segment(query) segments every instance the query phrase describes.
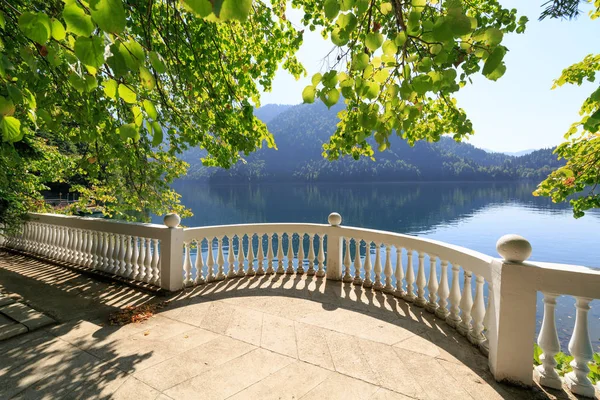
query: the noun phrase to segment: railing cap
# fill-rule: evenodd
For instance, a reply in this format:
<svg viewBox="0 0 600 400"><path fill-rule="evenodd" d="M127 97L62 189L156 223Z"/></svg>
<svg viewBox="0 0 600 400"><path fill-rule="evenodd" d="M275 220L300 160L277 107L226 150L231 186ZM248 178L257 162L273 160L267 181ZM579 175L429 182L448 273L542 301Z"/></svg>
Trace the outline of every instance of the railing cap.
<svg viewBox="0 0 600 400"><path fill-rule="evenodd" d="M501 237L496 244L496 248L499 255L507 262L521 263L529 258L532 252L532 245L524 237L514 234L508 234Z"/></svg>
<svg viewBox="0 0 600 400"><path fill-rule="evenodd" d="M337 226L341 225L342 221L342 218L340 214L336 212L332 212L328 217L328 221L331 226Z"/></svg>
<svg viewBox="0 0 600 400"><path fill-rule="evenodd" d="M166 214L163 220L165 225L170 228L174 228L178 227L181 221L181 219L179 215L175 213L168 213L170 214Z"/></svg>

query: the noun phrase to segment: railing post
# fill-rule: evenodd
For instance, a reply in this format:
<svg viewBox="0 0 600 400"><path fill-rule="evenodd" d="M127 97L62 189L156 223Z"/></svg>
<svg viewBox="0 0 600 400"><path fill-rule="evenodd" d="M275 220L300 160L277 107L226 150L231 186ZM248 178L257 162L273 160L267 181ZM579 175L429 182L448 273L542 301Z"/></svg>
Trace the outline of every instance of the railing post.
<svg viewBox="0 0 600 400"><path fill-rule="evenodd" d="M167 214L164 218L164 224L170 228L166 239L161 240L161 251L160 258L161 262L160 273L160 284L161 288L170 291L177 291L183 289L183 246L184 230L178 226L181 220L177 214Z"/></svg>
<svg viewBox="0 0 600 400"><path fill-rule="evenodd" d="M503 260L494 261L492 265L492 281L489 287L495 292L490 298L493 302L489 308L491 314L489 318L490 327L488 331L489 349L489 365L492 373L497 381L506 381L528 386L533 385L533 351L535 339L536 305L536 292L530 267L523 263L531 254L531 245L527 240L517 235L506 235L498 240L496 247Z"/></svg>
<svg viewBox="0 0 600 400"><path fill-rule="evenodd" d="M343 251L343 237L338 234L333 234L329 233L327 237L327 263L326 276L328 280L342 280ZM339 228L342 221L342 218L340 214L334 212L329 215L328 221L331 226Z"/></svg>

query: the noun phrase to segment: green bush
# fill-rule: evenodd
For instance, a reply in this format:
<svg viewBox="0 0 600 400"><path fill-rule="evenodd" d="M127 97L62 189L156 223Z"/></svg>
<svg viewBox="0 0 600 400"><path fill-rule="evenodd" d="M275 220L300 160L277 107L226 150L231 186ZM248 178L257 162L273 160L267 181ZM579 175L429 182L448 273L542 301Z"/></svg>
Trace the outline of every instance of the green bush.
<svg viewBox="0 0 600 400"><path fill-rule="evenodd" d="M559 375L562 376L573 370L570 364L570 362L575 358L560 351L555 357L557 363L556 368ZM588 376L594 385L595 384L600 381L600 353L595 353L593 356L593 360L589 364L590 372ZM544 352L539 345L535 344L534 347L534 365L541 365L540 355Z"/></svg>

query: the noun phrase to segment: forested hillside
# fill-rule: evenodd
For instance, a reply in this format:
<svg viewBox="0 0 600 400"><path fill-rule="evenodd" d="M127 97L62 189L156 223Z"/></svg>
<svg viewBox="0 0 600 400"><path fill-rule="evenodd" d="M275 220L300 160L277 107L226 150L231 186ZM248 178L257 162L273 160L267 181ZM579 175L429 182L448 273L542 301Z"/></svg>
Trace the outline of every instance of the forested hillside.
<svg viewBox="0 0 600 400"><path fill-rule="evenodd" d="M458 143L447 137L436 143L419 142L412 148L398 136L390 138L390 147L385 151L375 153L376 161L364 158L357 161L350 158L346 158L331 162L322 158L322 144L328 140L338 121L337 114L341 109L342 104L328 110L321 102L316 104L291 106L269 105L256 110L256 115L267 123L269 129L274 135L278 149L263 148L228 170L203 167L200 161L202 153L196 149L186 152L183 158L191 164L187 179L211 180L221 182L244 181L279 181L283 180L308 181L336 181L341 179L351 181L411 181L464 180L469 181L498 180L543 179L552 170L562 165L552 153L552 149L544 149L519 157L496 153L490 153L466 143Z"/></svg>

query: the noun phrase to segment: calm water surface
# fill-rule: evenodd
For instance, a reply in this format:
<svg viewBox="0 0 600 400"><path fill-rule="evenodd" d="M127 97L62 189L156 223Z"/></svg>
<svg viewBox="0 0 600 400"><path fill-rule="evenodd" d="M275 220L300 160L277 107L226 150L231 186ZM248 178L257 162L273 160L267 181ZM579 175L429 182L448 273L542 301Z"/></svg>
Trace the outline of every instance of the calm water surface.
<svg viewBox="0 0 600 400"><path fill-rule="evenodd" d="M326 223L329 213L335 211L343 216L343 224L391 231L435 239L470 248L496 257L495 244L498 238L507 233L517 233L527 238L533 245L532 260L600 267L600 251L597 234L600 229L600 212L595 211L578 220L574 219L567 205L555 205L547 199L531 196L536 185L525 183L388 183L366 184L264 184L210 185L191 182L177 182L174 186L182 196L182 202L194 212L194 216L183 221L185 225L192 226L268 222L299 222ZM574 323L574 299L564 296L559 299L557 320L561 342L566 346ZM600 300L595 300L591 305L590 331L596 351L600 351ZM538 327L541 321L541 304L538 300Z"/></svg>

